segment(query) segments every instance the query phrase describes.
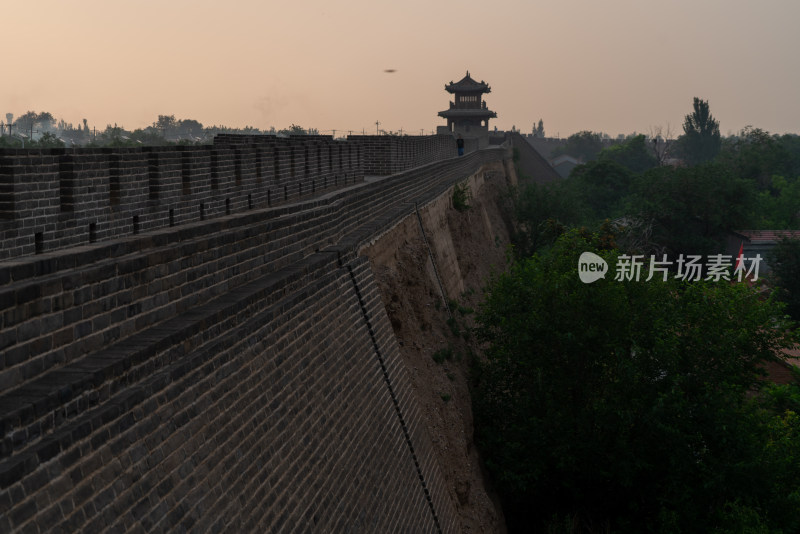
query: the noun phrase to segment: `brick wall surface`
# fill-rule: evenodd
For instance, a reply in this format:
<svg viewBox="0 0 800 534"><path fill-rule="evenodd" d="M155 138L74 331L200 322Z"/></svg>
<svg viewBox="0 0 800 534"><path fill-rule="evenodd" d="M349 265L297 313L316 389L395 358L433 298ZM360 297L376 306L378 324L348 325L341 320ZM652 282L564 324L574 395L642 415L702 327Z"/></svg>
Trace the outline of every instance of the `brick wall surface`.
<svg viewBox="0 0 800 534"><path fill-rule="evenodd" d="M354 143L362 148L364 155L363 171L365 175L383 176L399 172L445 158L451 158L457 155L457 148L455 138L450 135L420 136L382 136L350 135L347 140ZM477 140L468 139L465 145L466 152L477 150Z"/></svg>
<svg viewBox="0 0 800 534"><path fill-rule="evenodd" d="M480 150L461 158L445 159L370 182L344 183L343 173L363 174L365 145L314 138L301 140L225 138L211 146L110 152L95 150L81 158L67 152L5 157L0 166L0 202L13 197L13 223L25 228L22 209L61 245L0 263L0 532L228 531L233 532L454 532L455 516L402 370L397 346L366 261L356 256L357 248L392 227L418 203L428 202L487 162L509 156L503 149ZM138 216L136 233L112 215L163 200L171 209L152 217ZM286 198L271 199L258 184L286 184ZM35 195L17 194L24 183L42 185ZM78 224L85 212L97 221L91 230ZM258 198L244 196L244 190L260 191ZM203 218L192 208L203 204Z"/></svg>
<svg viewBox="0 0 800 534"><path fill-rule="evenodd" d="M511 141L513 148L518 151L519 159L517 163L519 169L523 175L523 179L527 179L537 183L545 183L560 180L561 177L543 156L526 140L517 132L512 132L507 134Z"/></svg>

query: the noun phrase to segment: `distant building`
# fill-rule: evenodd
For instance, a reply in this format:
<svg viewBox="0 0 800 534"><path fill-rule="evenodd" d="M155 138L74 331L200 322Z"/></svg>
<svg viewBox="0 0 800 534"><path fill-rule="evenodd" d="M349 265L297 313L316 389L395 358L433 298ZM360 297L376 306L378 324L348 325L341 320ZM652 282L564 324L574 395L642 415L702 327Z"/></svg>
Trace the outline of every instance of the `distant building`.
<svg viewBox="0 0 800 534"><path fill-rule="evenodd" d="M768 255L781 239L800 239L800 230L740 230L732 233L728 237L728 242L726 248L726 252L734 257L738 256L739 248L742 247L744 258L754 258L757 254L761 256L760 273L767 273L771 270L767 261Z"/></svg>
<svg viewBox="0 0 800 534"><path fill-rule="evenodd" d="M478 82L470 77L468 70L466 76L456 83L451 82L445 86L445 90L454 95L454 102L450 102L449 109L439 112L439 116L447 119L447 131L465 137L488 139L488 122L490 118L497 118L497 113L487 108L486 102L482 101L482 95L491 92L491 88L484 81Z"/></svg>

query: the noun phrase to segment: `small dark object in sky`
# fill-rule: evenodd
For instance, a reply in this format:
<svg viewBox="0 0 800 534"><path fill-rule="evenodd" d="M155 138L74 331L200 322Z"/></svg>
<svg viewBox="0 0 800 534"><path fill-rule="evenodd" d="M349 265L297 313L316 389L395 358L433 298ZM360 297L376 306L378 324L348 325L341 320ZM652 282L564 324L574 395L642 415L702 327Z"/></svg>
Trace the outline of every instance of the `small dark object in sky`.
<svg viewBox="0 0 800 534"><path fill-rule="evenodd" d="M396 69L385 69L384 72L387 73L392 73L396 72Z"/></svg>

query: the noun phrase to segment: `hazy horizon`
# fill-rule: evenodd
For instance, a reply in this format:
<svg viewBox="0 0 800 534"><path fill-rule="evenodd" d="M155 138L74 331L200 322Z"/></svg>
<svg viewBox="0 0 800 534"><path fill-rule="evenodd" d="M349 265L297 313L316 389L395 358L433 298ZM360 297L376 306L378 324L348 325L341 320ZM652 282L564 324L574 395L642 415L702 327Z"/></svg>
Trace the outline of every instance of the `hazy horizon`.
<svg viewBox="0 0 800 534"><path fill-rule="evenodd" d="M695 96L707 100L724 136L750 125L776 133L800 133L800 109L796 97L800 74L794 54L800 47L800 34L794 27L800 18L800 3L788 0L769 0L759 3L743 0L677 0L659 5L639 0L573 1L542 4L520 1L485 3L462 1L384 3L375 1L278 3L243 0L226 5L204 0L143 1L123 4L97 0L59 1L47 0L35 3L6 3L4 41L15 48L4 56L4 79L0 86L0 120L8 112L45 111L76 125L84 118L99 130L114 122L130 130L149 126L160 114L230 127L285 128L295 124L329 133L332 129L374 132L376 119L384 130L430 131L446 123L436 113L447 108L450 97L443 86L464 76L465 70L493 87L485 99L498 116L489 126L528 132L541 117L548 136L566 136L585 129L616 135L669 126L676 137Z"/></svg>

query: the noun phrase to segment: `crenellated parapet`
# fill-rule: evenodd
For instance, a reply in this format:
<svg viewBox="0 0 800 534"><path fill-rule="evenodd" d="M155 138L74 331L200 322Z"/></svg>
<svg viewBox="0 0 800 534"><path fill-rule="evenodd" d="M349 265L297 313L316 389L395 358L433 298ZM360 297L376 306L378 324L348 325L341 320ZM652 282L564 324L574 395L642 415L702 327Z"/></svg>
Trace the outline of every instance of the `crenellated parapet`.
<svg viewBox="0 0 800 534"><path fill-rule="evenodd" d="M364 174L381 176L391 174L442 159L457 156L457 149L455 139L449 135L421 136L393 136L377 135L373 136L359 135L350 135L348 141L358 143L364 151ZM467 152L477 149L478 144L467 146Z"/></svg>
<svg viewBox="0 0 800 534"><path fill-rule="evenodd" d="M298 136L288 138L223 134L216 137L212 145L126 148L13 149L0 150L0 261L203 220L296 201L363 181L365 175L383 176L455 155L454 141L448 136L406 137L376 136L352 136L346 141L324 136Z"/></svg>

